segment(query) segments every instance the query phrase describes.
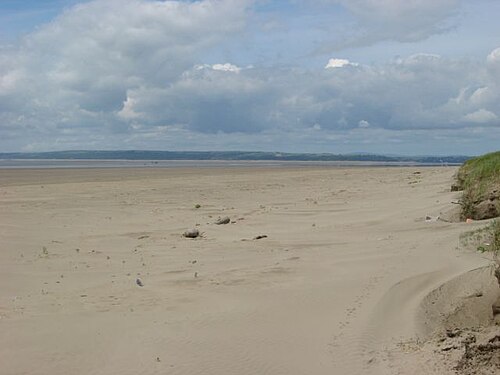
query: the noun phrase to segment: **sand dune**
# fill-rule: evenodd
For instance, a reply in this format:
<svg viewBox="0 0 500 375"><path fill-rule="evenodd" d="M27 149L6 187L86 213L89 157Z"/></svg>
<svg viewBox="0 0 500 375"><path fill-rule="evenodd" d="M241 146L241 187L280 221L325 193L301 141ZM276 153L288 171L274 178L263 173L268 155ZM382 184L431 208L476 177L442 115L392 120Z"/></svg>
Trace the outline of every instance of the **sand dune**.
<svg viewBox="0 0 500 375"><path fill-rule="evenodd" d="M489 265L487 259L457 248L460 233L471 227L465 223L426 222L424 218L450 209L450 202L458 196L448 191L454 168L265 168L229 169L0 170L0 374L289 374L419 373L418 361L406 362L403 371L385 350L399 342L430 336L432 311L422 312L441 285L471 270ZM196 239L182 238L183 231L196 227L203 235ZM229 215L231 224L215 225L216 219ZM260 234L268 237L254 240Z"/></svg>

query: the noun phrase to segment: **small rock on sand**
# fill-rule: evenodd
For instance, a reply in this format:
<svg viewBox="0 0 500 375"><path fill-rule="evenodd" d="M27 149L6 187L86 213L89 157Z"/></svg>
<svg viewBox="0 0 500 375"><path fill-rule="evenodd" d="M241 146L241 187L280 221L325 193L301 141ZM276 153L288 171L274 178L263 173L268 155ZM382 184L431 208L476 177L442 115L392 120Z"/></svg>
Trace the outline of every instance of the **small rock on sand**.
<svg viewBox="0 0 500 375"><path fill-rule="evenodd" d="M228 216L224 216L226 217L218 218L218 220L214 223L217 225L221 225L230 223L230 218Z"/></svg>
<svg viewBox="0 0 500 375"><path fill-rule="evenodd" d="M259 235L253 238L255 240L263 239L269 237L266 235Z"/></svg>
<svg viewBox="0 0 500 375"><path fill-rule="evenodd" d="M200 236L200 233L198 229L194 228L189 230L188 230L183 233L183 236L187 238L196 238Z"/></svg>
<svg viewBox="0 0 500 375"><path fill-rule="evenodd" d="M142 279L137 278L136 280L136 284L141 287L145 286L144 285L141 280Z"/></svg>
<svg viewBox="0 0 500 375"><path fill-rule="evenodd" d="M425 217L425 221L428 222L436 222L441 218L438 216L432 216L428 215Z"/></svg>
<svg viewBox="0 0 500 375"><path fill-rule="evenodd" d="M499 297L492 306L492 308L493 316L500 315L500 297Z"/></svg>

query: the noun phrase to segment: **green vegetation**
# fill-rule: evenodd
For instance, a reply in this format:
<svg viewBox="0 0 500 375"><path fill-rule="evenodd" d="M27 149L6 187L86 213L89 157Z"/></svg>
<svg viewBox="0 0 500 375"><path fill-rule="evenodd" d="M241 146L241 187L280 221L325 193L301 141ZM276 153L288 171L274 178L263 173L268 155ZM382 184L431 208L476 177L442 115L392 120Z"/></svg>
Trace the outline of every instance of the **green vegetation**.
<svg viewBox="0 0 500 375"><path fill-rule="evenodd" d="M457 173L457 184L456 188L463 191L461 202L462 209L461 213L462 219L470 218L477 219L486 219L500 216L500 152L495 152L472 159L464 163ZM492 254L493 258L493 266L494 274L500 286L500 219L496 219L489 223L486 227L470 232L464 234L461 238L461 243L468 247L472 245L480 252Z"/></svg>
<svg viewBox="0 0 500 375"><path fill-rule="evenodd" d="M493 273L497 280L500 287L500 220L498 219L491 222L485 227L464 233L460 237L460 243L463 248L468 249L475 249L482 253L486 253L492 256L492 267Z"/></svg>
<svg viewBox="0 0 500 375"><path fill-rule="evenodd" d="M500 182L500 151L492 153L486 154L482 156L468 160L463 164L458 173L457 178L459 185L464 189L468 188L477 184L478 183L486 183L493 178Z"/></svg>
<svg viewBox="0 0 500 375"><path fill-rule="evenodd" d="M498 216L500 212L500 151L491 153L466 161L459 170L457 174L457 183L456 188L463 191L461 202L462 210L461 214L462 218L484 219Z"/></svg>
<svg viewBox="0 0 500 375"><path fill-rule="evenodd" d="M493 259L494 263L493 265L494 269L493 271L500 287L500 220L494 220L487 228L488 238L488 242L485 242L483 246L479 247L478 250L483 252L490 251L493 255Z"/></svg>
<svg viewBox="0 0 500 375"><path fill-rule="evenodd" d="M476 250L484 253L486 252L500 255L500 220L494 220L487 225L487 226L470 231L468 231L460 235L460 244L463 249Z"/></svg>
<svg viewBox="0 0 500 375"><path fill-rule="evenodd" d="M490 252L496 255L500 255L500 220L496 220L492 222L487 227L480 229L481 233L479 236L481 237L481 242L476 249L481 252Z"/></svg>

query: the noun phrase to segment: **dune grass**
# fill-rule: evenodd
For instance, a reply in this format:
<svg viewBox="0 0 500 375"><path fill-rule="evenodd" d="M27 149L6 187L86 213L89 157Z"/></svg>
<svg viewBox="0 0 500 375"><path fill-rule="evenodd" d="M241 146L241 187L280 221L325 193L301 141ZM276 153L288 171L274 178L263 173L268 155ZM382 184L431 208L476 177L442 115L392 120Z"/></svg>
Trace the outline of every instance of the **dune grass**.
<svg viewBox="0 0 500 375"><path fill-rule="evenodd" d="M490 252L496 255L500 255L500 220L493 220L488 226L477 231L473 234L479 238L481 238L481 243L477 246L478 251L485 252Z"/></svg>
<svg viewBox="0 0 500 375"><path fill-rule="evenodd" d="M496 204L497 212L500 212L500 152L494 152L470 160L464 163L457 173L457 186L464 191L461 200L461 214L463 220L470 217L475 218L477 204L483 200L492 198L496 199ZM493 257L493 264L494 274L500 286L500 219L494 219L490 224L485 227L470 233L469 239L476 241L478 251L491 253Z"/></svg>
<svg viewBox="0 0 500 375"><path fill-rule="evenodd" d="M494 255L500 255L500 219L497 219L490 222L486 226L462 233L460 236L460 247L467 250L476 250L483 253L491 253Z"/></svg>
<svg viewBox="0 0 500 375"><path fill-rule="evenodd" d="M485 199L492 193L500 195L500 151L491 153L475 158L469 160L462 165L457 174L457 185L463 192L461 200L462 210L461 215L463 219L475 217L475 207L477 203ZM497 200L497 204L500 205L500 200ZM500 212L500 206L496 209Z"/></svg>
<svg viewBox="0 0 500 375"><path fill-rule="evenodd" d="M493 256L494 266L494 274L500 287L500 220L495 220L487 227L487 231L489 234L489 241L483 251L488 251L492 252Z"/></svg>

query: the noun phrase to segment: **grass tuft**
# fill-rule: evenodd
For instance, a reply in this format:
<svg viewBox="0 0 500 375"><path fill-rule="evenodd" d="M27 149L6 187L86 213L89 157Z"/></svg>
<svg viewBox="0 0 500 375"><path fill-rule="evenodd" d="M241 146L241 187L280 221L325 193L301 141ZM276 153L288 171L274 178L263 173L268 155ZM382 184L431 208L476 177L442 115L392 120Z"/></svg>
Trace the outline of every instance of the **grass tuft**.
<svg viewBox="0 0 500 375"><path fill-rule="evenodd" d="M466 249L474 248L478 251L492 256L492 262L493 272L500 287L500 218L491 222L485 227L464 233L460 237L460 244Z"/></svg>
<svg viewBox="0 0 500 375"><path fill-rule="evenodd" d="M500 255L500 220L494 220L486 227L479 230L482 233L478 233L476 238L481 237L481 243L477 246L477 250L481 252L490 252L496 256Z"/></svg>

